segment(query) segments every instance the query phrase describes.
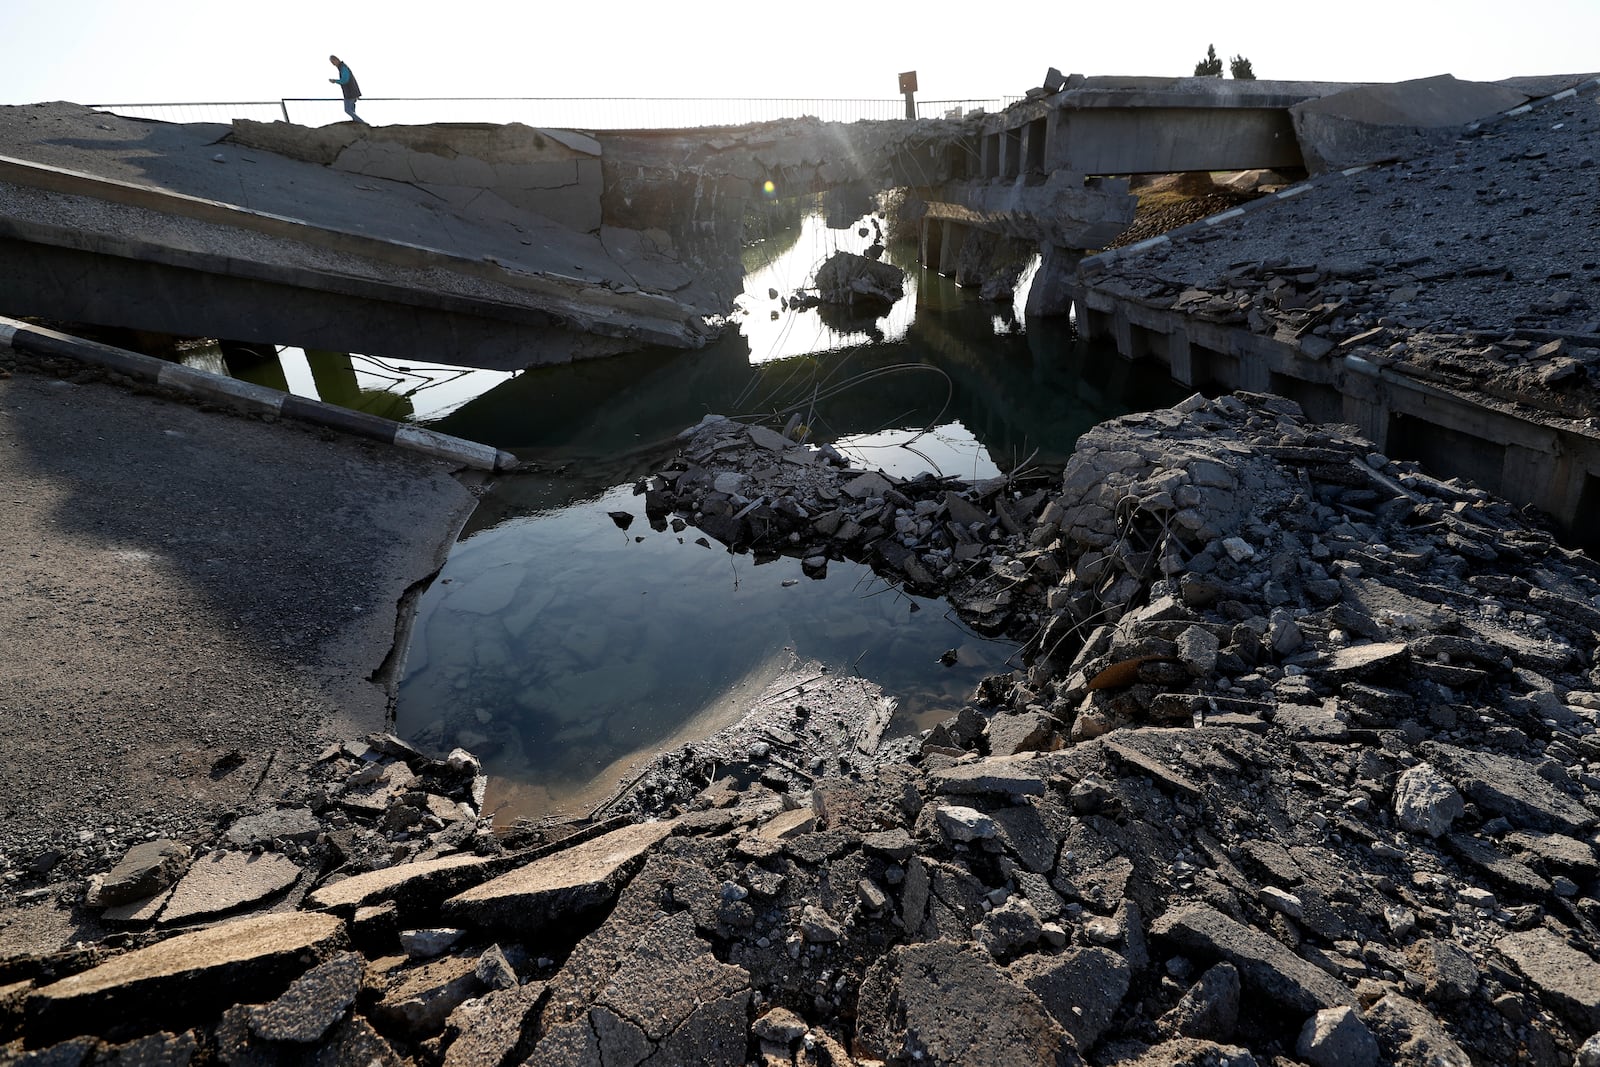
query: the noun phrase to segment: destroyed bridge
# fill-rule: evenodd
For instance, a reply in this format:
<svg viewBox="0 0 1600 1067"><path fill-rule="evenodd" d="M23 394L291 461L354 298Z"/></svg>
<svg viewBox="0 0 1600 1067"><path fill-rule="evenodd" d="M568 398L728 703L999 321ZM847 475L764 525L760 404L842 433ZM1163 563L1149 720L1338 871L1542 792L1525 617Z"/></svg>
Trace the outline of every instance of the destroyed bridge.
<svg viewBox="0 0 1600 1067"><path fill-rule="evenodd" d="M921 264L985 295L1010 294L1037 256L1026 302L1029 316L1075 315L1080 335L1108 337L1127 359L1153 358L1196 389L1272 392L1293 397L1318 419L1357 424L1380 450L1436 447L1438 467L1544 511L1571 530L1600 496L1600 450L1591 410L1567 412L1558 397L1526 403L1544 384L1490 401L1470 380L1386 370L1393 355L1328 339L1329 303L1299 308L1272 296L1276 328L1237 291L1167 291L1170 278L1131 283L1108 266L1150 242L1108 253L1135 220L1134 175L1267 169L1301 181L1274 194L1287 199L1371 165L1428 156L1474 128L1600 87L1577 76L1473 84L1445 76L1389 85L1062 76L1052 70L1046 84L1001 113L842 124L803 118L731 127L584 132L491 124L301 127L284 122L180 125L133 120L65 102L0 109L0 313L250 344L286 345L506 370L654 347L697 348L713 338L741 292L747 227L774 203L821 193L830 226L853 224L888 190L901 190L893 225L917 227ZM1572 358L1534 370L1554 383L1568 380ZM1252 254L1263 265L1293 242L1267 227L1271 255ZM1260 278L1270 288L1321 276L1301 269L1294 278ZM1567 332L1578 342L1596 331L1576 321ZM1487 391L1509 389L1491 374ZM1243 210L1205 219L1206 228Z"/></svg>
<svg viewBox="0 0 1600 1067"><path fill-rule="evenodd" d="M909 213L920 216L922 264L968 283L1042 252L1030 314L1066 314L1079 257L1113 242L1134 217L1127 175L1176 171L1319 166L1302 148L1291 112L1349 87L1328 84L1202 79L1061 78L1053 72L1047 86L1000 114L929 120L830 123L798 119L737 127L584 133L506 125L300 127L286 123L170 124L137 121L63 103L0 108L0 280L9 294L5 314L504 369L603 355L650 345L694 348L706 342L741 290L740 248L752 204L821 192L839 226L861 217L882 189L905 189Z"/></svg>

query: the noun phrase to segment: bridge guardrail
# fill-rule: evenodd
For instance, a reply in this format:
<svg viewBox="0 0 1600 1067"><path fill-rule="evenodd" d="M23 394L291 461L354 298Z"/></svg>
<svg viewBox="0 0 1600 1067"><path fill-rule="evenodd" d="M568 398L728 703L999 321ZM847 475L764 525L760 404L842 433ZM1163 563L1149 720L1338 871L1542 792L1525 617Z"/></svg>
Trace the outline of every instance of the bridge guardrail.
<svg viewBox="0 0 1600 1067"><path fill-rule="evenodd" d="M535 126L584 130L673 129L743 124L809 116L833 122L904 119L904 99L791 98L635 97L580 97L558 98L516 97L363 97L358 106L364 120L376 125L442 122L519 122ZM128 117L175 122L231 122L234 118L292 122L313 127L346 120L341 97L308 97L260 101L224 102L102 103L90 107ZM998 111L1021 97L1010 96L984 99L917 100L918 118L956 117L978 110Z"/></svg>

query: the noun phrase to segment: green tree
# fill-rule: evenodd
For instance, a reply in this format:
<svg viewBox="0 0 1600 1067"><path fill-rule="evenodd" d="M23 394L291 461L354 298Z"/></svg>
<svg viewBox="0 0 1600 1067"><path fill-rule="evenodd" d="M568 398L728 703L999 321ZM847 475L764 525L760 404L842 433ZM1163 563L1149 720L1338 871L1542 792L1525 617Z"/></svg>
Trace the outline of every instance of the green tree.
<svg viewBox="0 0 1600 1067"><path fill-rule="evenodd" d="M1194 76L1199 77L1221 77L1223 72L1222 60L1216 54L1214 45L1208 45L1207 57L1195 65Z"/></svg>
<svg viewBox="0 0 1600 1067"><path fill-rule="evenodd" d="M1231 77L1237 80L1255 80L1256 76L1251 63L1249 59L1240 55L1232 56L1229 62Z"/></svg>

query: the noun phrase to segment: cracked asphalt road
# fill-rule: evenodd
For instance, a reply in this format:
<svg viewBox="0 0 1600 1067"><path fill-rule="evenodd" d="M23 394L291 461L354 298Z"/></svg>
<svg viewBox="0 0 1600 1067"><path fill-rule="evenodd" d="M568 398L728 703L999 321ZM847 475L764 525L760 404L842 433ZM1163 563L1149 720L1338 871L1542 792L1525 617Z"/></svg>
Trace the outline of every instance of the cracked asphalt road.
<svg viewBox="0 0 1600 1067"><path fill-rule="evenodd" d="M228 813L268 803L327 740L383 729L389 701L384 685L369 680L395 643L397 605L407 589L436 570L474 503L473 493L441 462L324 432L210 411L90 380L67 381L20 368L0 381L0 906L6 903L19 870L47 871L58 884L111 863L132 843L157 834L207 844Z"/></svg>

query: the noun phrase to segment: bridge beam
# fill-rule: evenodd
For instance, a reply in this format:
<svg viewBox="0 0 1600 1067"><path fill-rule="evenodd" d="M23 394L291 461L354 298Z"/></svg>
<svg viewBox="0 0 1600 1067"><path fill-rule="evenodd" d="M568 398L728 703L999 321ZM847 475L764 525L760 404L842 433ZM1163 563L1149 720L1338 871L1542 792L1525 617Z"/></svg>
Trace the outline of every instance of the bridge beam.
<svg viewBox="0 0 1600 1067"><path fill-rule="evenodd" d="M419 292L349 282L335 292L320 278L244 277L232 274L43 244L13 237L0 237L0 314L24 315L190 336L228 337L233 340L434 361L488 369L510 369L608 355L639 347L640 342L573 331L555 323L550 314L530 309L442 298L419 304Z"/></svg>
<svg viewBox="0 0 1600 1067"><path fill-rule="evenodd" d="M1062 108L1053 113L1054 129L1045 166L1085 174L1141 174L1198 171L1299 168L1305 165L1290 115L1286 109L1248 108L1130 108L1076 109Z"/></svg>

